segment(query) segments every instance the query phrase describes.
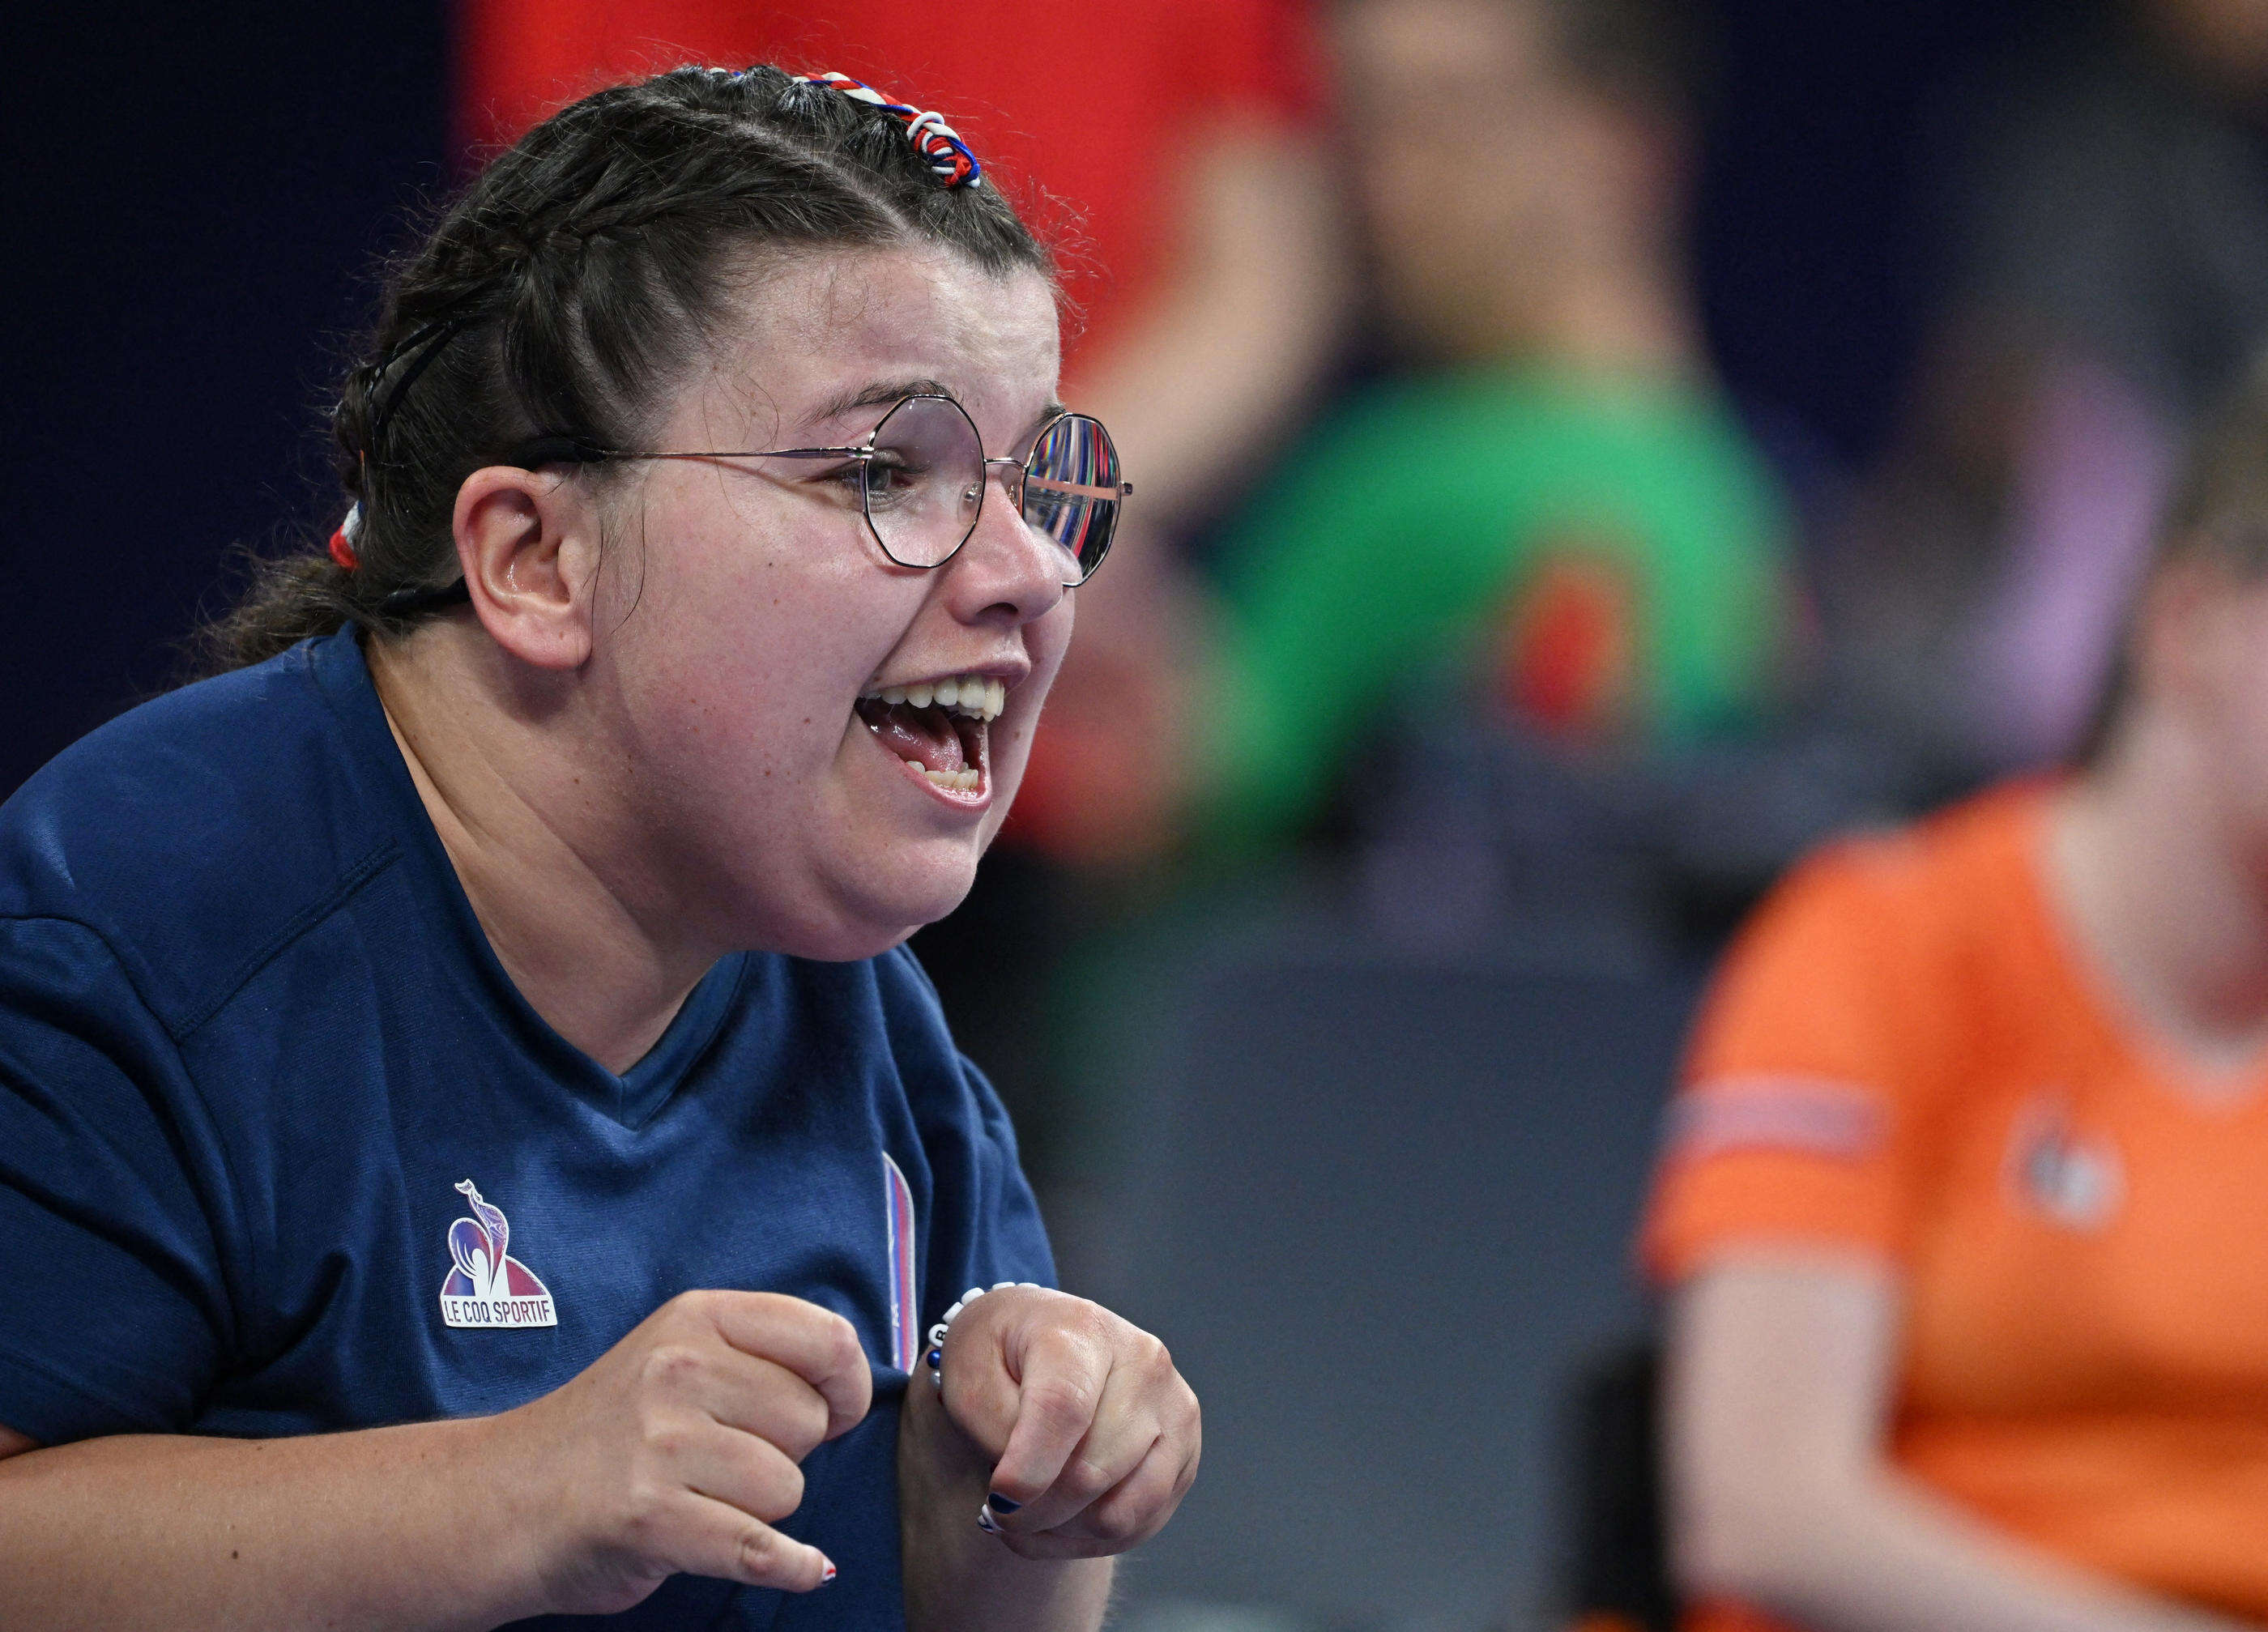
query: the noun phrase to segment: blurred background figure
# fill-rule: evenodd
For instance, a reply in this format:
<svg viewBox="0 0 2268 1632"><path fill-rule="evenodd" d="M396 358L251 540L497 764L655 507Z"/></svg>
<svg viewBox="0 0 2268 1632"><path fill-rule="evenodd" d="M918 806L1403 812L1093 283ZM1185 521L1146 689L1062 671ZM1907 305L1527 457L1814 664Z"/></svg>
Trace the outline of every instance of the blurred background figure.
<svg viewBox="0 0 2268 1632"><path fill-rule="evenodd" d="M1760 714L1784 631L1785 530L1772 478L1722 398L1702 345L1684 246L1692 152L1679 41L1670 13L1643 0L1344 0L1332 14L1347 158L1376 287L1387 379L1326 415L1219 547L1232 592L1228 687L1220 701L1221 827L1248 845L1311 827L1359 741L1391 716L1395 689L1447 660L1462 664L1468 695L1537 730L1596 745L1691 738Z"/></svg>
<svg viewBox="0 0 2268 1632"><path fill-rule="evenodd" d="M2237 1628L2268 1616L2268 1306L2259 1179L2268 1162L2268 364L2189 460L2141 591L2100 746L2072 776L2009 783L1909 831L1843 845L1800 867L1747 930L1722 972L1693 1046L1646 1239L1649 1264L1670 1293L1665 1429L1672 1555L1695 1632L1797 1626L1814 1632Z"/></svg>
<svg viewBox="0 0 2268 1632"><path fill-rule="evenodd" d="M2268 335L2268 6L2258 0L2126 0L2097 14L2079 13L1991 74L1973 70L1940 194L1940 307L1896 436L1834 544L1822 584L1845 676L1890 731L1904 731L1970 775L2051 761L2077 745L2115 645L2116 617L2139 574L2153 517L2191 423Z"/></svg>
<svg viewBox="0 0 2268 1632"><path fill-rule="evenodd" d="M1378 379L1322 415L1220 543L1218 566L1226 589L1220 686L1207 710L1214 765L1204 838L1233 854L1264 853L1338 823L1501 827L1506 811L1443 811L1476 734L1528 748L1512 781L1587 805L1549 761L1615 768L1756 728L1768 713L1788 650L1793 570L1786 514L1773 475L1725 397L1704 345L1686 245L1696 155L1695 54L1683 9L1644 0L1344 0L1329 12L1346 164L1376 294ZM1535 904L1476 895L1466 878L1455 897L1493 919ZM1396 875L1380 893L1407 908L1418 883ZM1564 884L1565 856L1544 867Z"/></svg>

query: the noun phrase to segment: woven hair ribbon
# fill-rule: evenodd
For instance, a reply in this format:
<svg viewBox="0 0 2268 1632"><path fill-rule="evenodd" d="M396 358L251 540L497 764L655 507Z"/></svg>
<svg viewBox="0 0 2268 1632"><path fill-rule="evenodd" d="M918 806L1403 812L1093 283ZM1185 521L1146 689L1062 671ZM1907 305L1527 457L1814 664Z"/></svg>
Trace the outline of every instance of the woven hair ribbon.
<svg viewBox="0 0 2268 1632"><path fill-rule="evenodd" d="M835 71L800 76L802 83L825 86L885 111L905 124L908 136L944 187L981 187L982 168L974 155L939 113L918 111L909 105L895 102L865 84Z"/></svg>

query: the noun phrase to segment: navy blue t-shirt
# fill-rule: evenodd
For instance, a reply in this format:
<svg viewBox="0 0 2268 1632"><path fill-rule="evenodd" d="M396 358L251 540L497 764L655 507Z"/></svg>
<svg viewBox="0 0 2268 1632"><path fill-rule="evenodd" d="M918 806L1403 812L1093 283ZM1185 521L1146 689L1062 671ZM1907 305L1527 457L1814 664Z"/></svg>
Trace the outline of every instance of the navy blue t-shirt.
<svg viewBox="0 0 2268 1632"><path fill-rule="evenodd" d="M841 965L755 952L725 958L703 979L650 1055L618 1077L561 1038L529 1007L495 959L408 776L354 637L343 633L143 705L65 752L0 809L0 1422L48 1445L131 1430L273 1437L497 1412L571 1378L673 1295L695 1287L766 1290L807 1298L849 1319L876 1367L877 1408L861 1426L807 1459L806 1501L783 1528L828 1553L843 1577L806 1599L681 1576L610 1626L745 1628L902 1622L894 1463L897 1404L924 1324L968 1285L1053 1278L1048 1246L998 1100L951 1042L932 988L908 952Z"/></svg>

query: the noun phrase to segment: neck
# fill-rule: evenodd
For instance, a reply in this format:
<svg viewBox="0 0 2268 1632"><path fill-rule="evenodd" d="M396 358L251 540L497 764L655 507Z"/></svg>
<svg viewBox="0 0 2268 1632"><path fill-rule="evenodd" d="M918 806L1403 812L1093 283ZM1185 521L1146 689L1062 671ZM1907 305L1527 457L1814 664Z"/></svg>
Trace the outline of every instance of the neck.
<svg viewBox="0 0 2268 1632"><path fill-rule="evenodd" d="M2131 1008L2183 1051L2220 1071L2254 1063L2268 1041L2268 885L2223 801L2203 746L2178 721L2140 703L2101 765L2072 788L2060 804L2051 827L2051 877L2083 945Z"/></svg>
<svg viewBox="0 0 2268 1632"><path fill-rule="evenodd" d="M1643 257L1617 257L1585 264L1538 267L1536 276L1503 281L1481 310L1484 331L1468 337L1472 352L1489 358L1541 362L1593 371L1663 378L1698 377L1704 371L1696 324L1675 280Z"/></svg>
<svg viewBox="0 0 2268 1632"><path fill-rule="evenodd" d="M378 694L418 793L497 958L530 1005L562 1036L613 1073L622 1074L657 1042L694 986L723 950L692 943L656 877L622 859L639 855L627 790L612 788L600 756L581 752L571 709L534 707L512 694L502 657L468 619L430 625L398 644L372 641L366 647Z"/></svg>

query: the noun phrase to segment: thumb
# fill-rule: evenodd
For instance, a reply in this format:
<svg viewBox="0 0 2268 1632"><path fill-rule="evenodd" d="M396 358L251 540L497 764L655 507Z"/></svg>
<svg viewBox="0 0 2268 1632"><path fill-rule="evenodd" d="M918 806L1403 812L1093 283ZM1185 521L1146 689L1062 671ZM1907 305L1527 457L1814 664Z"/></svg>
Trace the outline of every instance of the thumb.
<svg viewBox="0 0 2268 1632"><path fill-rule="evenodd" d="M978 1321L961 1318L949 1330L942 1370L944 1401L947 1415L988 1459L996 1462L1006 1447L1020 1409L1020 1379L1011 1356L1013 1321L999 1318L1008 1312L997 1308L986 1312L995 1318Z"/></svg>

